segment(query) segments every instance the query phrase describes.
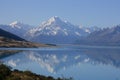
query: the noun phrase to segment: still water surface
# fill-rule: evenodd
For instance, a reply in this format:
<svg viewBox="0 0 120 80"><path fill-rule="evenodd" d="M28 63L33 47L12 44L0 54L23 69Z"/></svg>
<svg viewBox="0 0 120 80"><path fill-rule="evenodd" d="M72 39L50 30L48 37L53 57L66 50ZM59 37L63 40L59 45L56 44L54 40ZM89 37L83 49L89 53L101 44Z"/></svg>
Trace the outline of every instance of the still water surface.
<svg viewBox="0 0 120 80"><path fill-rule="evenodd" d="M44 75L48 76L52 76L56 78L59 77L64 77L68 78L71 77L75 80L120 80L120 48L116 47L90 47L74 46L69 46L71 47L65 46L64 47L60 46L62 47L52 48L9 48L9 50L15 51L15 54L11 55L7 55L0 57L0 61L1 60L6 64L10 66L14 69L25 70L29 70L35 73ZM0 51L4 51L3 50L7 52L8 48L1 48ZM19 50L17 53L16 50Z"/></svg>

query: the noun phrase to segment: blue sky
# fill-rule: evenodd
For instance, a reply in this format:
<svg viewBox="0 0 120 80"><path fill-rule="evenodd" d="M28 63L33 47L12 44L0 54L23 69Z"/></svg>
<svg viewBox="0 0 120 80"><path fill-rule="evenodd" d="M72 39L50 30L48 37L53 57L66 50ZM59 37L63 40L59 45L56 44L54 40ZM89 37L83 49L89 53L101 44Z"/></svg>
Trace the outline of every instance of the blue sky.
<svg viewBox="0 0 120 80"><path fill-rule="evenodd" d="M20 21L28 24L35 25L35 26L40 24L41 22L46 20L53 16L57 16L64 20L66 20L76 25L89 26L107 27L109 27L120 24L120 0L0 0L0 24L8 24L14 21Z"/></svg>

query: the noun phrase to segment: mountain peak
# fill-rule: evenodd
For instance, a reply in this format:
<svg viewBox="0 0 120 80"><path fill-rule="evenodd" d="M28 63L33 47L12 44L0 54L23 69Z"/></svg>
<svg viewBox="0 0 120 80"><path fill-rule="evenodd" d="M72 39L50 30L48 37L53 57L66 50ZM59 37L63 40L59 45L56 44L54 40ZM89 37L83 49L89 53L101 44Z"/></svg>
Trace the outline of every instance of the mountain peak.
<svg viewBox="0 0 120 80"><path fill-rule="evenodd" d="M22 23L18 21L15 21L13 22L8 25L13 26L14 26L18 24L22 24Z"/></svg>
<svg viewBox="0 0 120 80"><path fill-rule="evenodd" d="M52 17L47 21L50 22L61 21L61 20L58 16L54 16Z"/></svg>
<svg viewBox="0 0 120 80"><path fill-rule="evenodd" d="M19 28L20 29L22 27L20 26L24 24L18 21L15 21L10 24L9 25L13 28Z"/></svg>
<svg viewBox="0 0 120 80"><path fill-rule="evenodd" d="M27 25L29 24L24 24L24 23L17 21L15 21L10 24L9 24L12 28L16 28L21 29L21 28L24 29L28 29L32 27L33 26Z"/></svg>
<svg viewBox="0 0 120 80"><path fill-rule="evenodd" d="M60 18L58 16L54 16L50 18L56 19Z"/></svg>
<svg viewBox="0 0 120 80"><path fill-rule="evenodd" d="M47 26L51 25L56 24L64 23L64 21L62 21L58 16L54 16L52 17L46 21L42 22L43 23L39 26Z"/></svg>

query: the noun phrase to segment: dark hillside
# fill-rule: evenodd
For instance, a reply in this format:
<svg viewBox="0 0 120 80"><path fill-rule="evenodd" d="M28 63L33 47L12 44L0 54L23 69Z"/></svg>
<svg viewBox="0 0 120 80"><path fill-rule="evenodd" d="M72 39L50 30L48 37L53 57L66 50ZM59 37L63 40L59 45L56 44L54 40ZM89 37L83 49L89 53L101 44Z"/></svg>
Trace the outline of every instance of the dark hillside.
<svg viewBox="0 0 120 80"><path fill-rule="evenodd" d="M25 41L25 40L9 32L5 31L1 29L0 30L0 37L6 37L7 38L16 40L21 41Z"/></svg>

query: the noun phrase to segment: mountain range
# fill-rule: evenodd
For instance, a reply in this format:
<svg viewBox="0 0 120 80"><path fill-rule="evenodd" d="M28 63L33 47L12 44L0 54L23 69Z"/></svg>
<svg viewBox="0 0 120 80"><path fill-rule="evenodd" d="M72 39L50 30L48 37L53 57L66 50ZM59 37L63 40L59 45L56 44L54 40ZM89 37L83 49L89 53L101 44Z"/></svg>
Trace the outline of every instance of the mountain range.
<svg viewBox="0 0 120 80"><path fill-rule="evenodd" d="M37 42L42 43L40 42L45 43L52 43L56 44L65 43L74 43L77 39L78 41L81 37L85 37L90 34L90 33L100 29L101 28L95 27L82 27L75 25L74 25L67 21L63 20L56 16L55 16L53 17L52 17L46 21L42 22L40 25L35 27L36 26L32 26L16 21L15 22L8 24L10 25L0 25L1 30L2 29L10 32L17 35L18 36L25 39L29 41Z"/></svg>
<svg viewBox="0 0 120 80"><path fill-rule="evenodd" d="M120 25L115 26L110 28L105 28L98 31L95 31L90 34L86 37L81 39L77 42L75 43L79 44L77 43L81 44L92 45L116 45L120 46Z"/></svg>
<svg viewBox="0 0 120 80"><path fill-rule="evenodd" d="M76 25L74 25L69 22L65 20L63 20L56 16L52 17L46 21L42 22L39 26L33 26L16 21L8 25L0 25L0 29L2 29L18 36L28 41L36 42L40 43L51 44L74 44L72 43L87 45L120 45L120 25L119 25L112 27L105 28L91 27L83 27Z"/></svg>

